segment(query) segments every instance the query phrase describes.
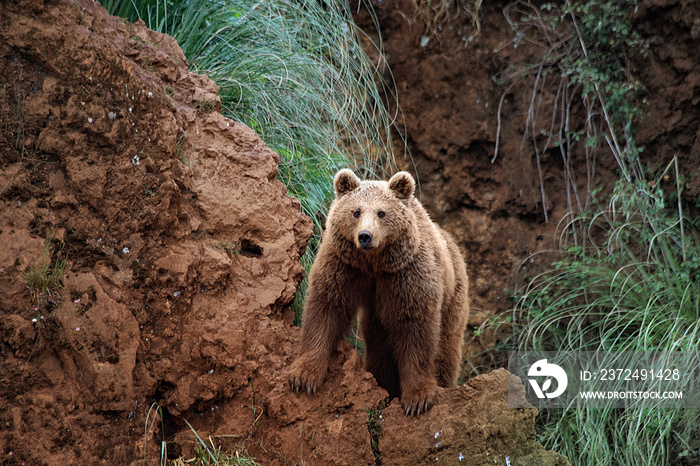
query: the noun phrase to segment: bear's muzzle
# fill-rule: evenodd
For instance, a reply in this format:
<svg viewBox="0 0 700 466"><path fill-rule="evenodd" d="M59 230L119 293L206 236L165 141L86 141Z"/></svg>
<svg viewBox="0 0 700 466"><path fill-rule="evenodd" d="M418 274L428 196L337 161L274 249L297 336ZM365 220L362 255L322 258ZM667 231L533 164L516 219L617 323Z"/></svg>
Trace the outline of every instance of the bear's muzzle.
<svg viewBox="0 0 700 466"><path fill-rule="evenodd" d="M371 244L373 238L371 233L367 230L363 230L358 233L358 242L360 247L364 250L369 250L373 248Z"/></svg>

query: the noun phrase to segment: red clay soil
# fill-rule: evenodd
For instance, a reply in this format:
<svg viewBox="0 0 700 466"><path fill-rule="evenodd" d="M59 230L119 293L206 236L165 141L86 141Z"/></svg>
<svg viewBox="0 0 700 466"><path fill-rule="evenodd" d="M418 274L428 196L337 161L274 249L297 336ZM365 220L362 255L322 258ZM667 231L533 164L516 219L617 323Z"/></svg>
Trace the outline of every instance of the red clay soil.
<svg viewBox="0 0 700 466"><path fill-rule="evenodd" d="M542 50L523 41L516 43L515 34L503 14L508 1L483 2L478 14L479 30L465 10L451 18L442 17L432 34L417 14L412 0L385 0L373 3L382 35L387 80L395 80L397 99L403 111L404 136L413 157L403 161L403 168L418 174L423 202L432 217L454 236L467 258L472 306L463 379L503 362L504 355L492 350L511 335L506 319L512 308L508 293L548 265L532 254L555 249L558 223L568 213L564 166L558 149L544 152L541 159L542 183L529 137L521 151L528 109L531 104L535 73L497 84L501 76L542 61ZM636 137L637 144L644 147L642 163L658 174L677 156L684 181L683 195L688 215L697 216L700 196L700 110L700 3L691 1L639 0L637 9L630 12L633 26L649 44L648 54L635 56L629 65L631 75L647 89L641 104L647 113L642 117ZM609 192L619 178L618 167L611 153L603 151L595 162L591 188ZM558 82L550 80L554 85L541 86L542 103L535 134L550 130L551 110ZM588 178L583 154L575 153L573 163L580 192L585 192ZM362 7L355 19L376 41L374 22ZM498 109L502 99L498 156L494 158L499 124ZM494 329L489 320L496 315L499 325ZM543 209L541 189L546 199ZM472 331L480 326L484 333ZM480 3L464 1L461 5Z"/></svg>
<svg viewBox="0 0 700 466"><path fill-rule="evenodd" d="M363 369L360 356L343 342L325 384L315 397L291 395L284 382L301 334L288 307L304 272L299 260L311 233L311 221L276 178L279 159L249 128L222 117L216 85L208 78L190 73L183 53L172 38L110 16L94 1L31 0L0 3L0 114L2 118L0 158L0 464L158 464L163 441L169 458L194 455L194 438L186 420L203 439L256 458L261 464L377 464L379 454L385 464L420 464L443 458L449 464L567 464L566 459L535 444L534 409L512 410L506 407L508 384L523 388L502 369L474 379L463 387L441 393L438 406L420 419L405 418L396 399L385 410L386 394ZM29 290L27 276L48 257L66 260L61 290Z"/></svg>

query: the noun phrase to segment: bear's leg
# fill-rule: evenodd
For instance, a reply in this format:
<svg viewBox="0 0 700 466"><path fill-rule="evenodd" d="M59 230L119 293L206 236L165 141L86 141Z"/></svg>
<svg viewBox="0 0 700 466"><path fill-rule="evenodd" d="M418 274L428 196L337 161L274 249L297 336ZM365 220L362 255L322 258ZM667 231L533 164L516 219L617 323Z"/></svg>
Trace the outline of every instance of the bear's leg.
<svg viewBox="0 0 700 466"><path fill-rule="evenodd" d="M340 339L346 334L357 309L357 292L362 290L362 283L358 280L356 271L338 260L323 253L323 248L319 253L310 275L309 292L304 313L301 350L297 359L291 367L289 382L292 389L298 392L304 390L309 394L315 393L325 377L332 353Z"/></svg>
<svg viewBox="0 0 700 466"><path fill-rule="evenodd" d="M386 330L387 344L398 367L402 406L407 414L419 414L426 411L432 406L438 387L435 375L435 366L440 336L440 292L440 287L435 274L425 267L421 261L417 261L415 266L407 267L396 273L379 277L376 283L376 314Z"/></svg>
<svg viewBox="0 0 700 466"><path fill-rule="evenodd" d="M442 333L440 347L438 357L436 361L436 375L439 387L447 388L456 386L461 364L463 341L464 334L463 331L456 331Z"/></svg>
<svg viewBox="0 0 700 466"><path fill-rule="evenodd" d="M437 342L439 337L436 324L422 320L423 321L405 322L397 327L398 332L392 335L393 352L397 358L401 391L400 400L406 414L411 415L418 415L428 410L433 404L438 385L435 376L435 370L434 366L437 347Z"/></svg>
<svg viewBox="0 0 700 466"><path fill-rule="evenodd" d="M387 336L386 331L377 318L375 313L370 310L364 310L361 319L362 333L366 346L366 370L373 374L379 386L385 389L391 397L396 397L400 396L400 389L398 368L391 351L387 344Z"/></svg>
<svg viewBox="0 0 700 466"><path fill-rule="evenodd" d="M438 386L435 375L435 361L437 354L439 339L439 311L437 304L431 305L421 301L397 299L388 309L395 317L387 329L388 343L397 362L401 394L400 398L402 406L406 414L417 415L427 411L433 405Z"/></svg>
<svg viewBox="0 0 700 466"><path fill-rule="evenodd" d="M442 324L440 342L436 364L436 374L439 386L446 388L456 386L462 359L464 333L469 314L469 306L467 292L467 283L466 272L463 267L461 273L457 269L456 284L452 299L443 305L441 320Z"/></svg>
<svg viewBox="0 0 700 466"><path fill-rule="evenodd" d="M427 275L421 273L420 278L412 275L411 271L403 270L402 276L381 284L377 283L377 294L381 294L380 305L381 321L386 325L387 341L398 367L401 392L401 404L406 414L417 415L427 411L433 405L438 386L435 376L435 365L440 337L440 313L439 304L430 290L429 280L422 279ZM410 278L409 283L403 282L402 278Z"/></svg>

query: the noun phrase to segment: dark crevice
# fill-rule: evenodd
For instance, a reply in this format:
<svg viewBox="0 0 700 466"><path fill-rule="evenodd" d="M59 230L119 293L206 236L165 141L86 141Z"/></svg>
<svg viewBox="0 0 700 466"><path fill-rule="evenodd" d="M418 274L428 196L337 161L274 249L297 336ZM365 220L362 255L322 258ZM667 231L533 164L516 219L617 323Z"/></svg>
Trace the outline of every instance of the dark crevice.
<svg viewBox="0 0 700 466"><path fill-rule="evenodd" d="M240 254L247 257L261 257L263 252L262 248L250 240L244 239L240 243Z"/></svg>
<svg viewBox="0 0 700 466"><path fill-rule="evenodd" d="M375 458L375 462L376 466L381 466L382 463L381 454L379 447L379 439L382 433L382 427L384 419L384 415L383 411L389 404L391 400L391 397L386 397L379 402L376 408L367 410L368 415L367 424L370 437L370 442L372 451Z"/></svg>

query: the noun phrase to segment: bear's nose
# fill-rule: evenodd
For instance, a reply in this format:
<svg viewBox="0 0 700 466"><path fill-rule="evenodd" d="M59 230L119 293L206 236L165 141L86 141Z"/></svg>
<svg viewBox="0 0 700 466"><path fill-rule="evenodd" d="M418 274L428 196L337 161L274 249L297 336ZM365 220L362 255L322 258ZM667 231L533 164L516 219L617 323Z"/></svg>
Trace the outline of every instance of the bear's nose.
<svg viewBox="0 0 700 466"><path fill-rule="evenodd" d="M371 243L372 239L372 235L369 231L365 230L363 230L359 232L358 236L358 240L360 244L360 246L365 247L369 245Z"/></svg>

